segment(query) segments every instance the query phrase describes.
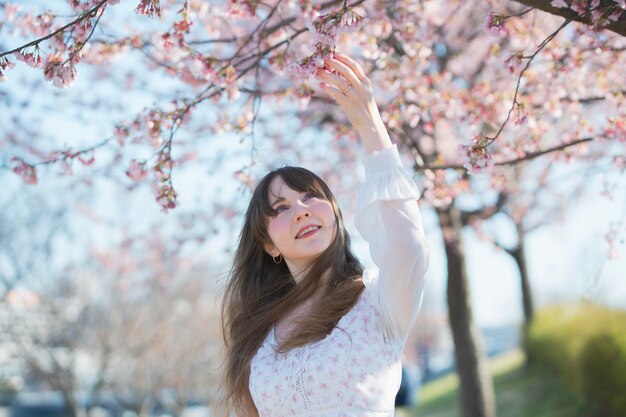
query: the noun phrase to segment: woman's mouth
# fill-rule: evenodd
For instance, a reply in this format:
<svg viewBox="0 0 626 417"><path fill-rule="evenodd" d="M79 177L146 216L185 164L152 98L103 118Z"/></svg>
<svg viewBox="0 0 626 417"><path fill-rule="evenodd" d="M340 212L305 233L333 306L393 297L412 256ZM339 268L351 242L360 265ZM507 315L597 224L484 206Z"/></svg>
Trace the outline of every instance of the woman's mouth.
<svg viewBox="0 0 626 417"><path fill-rule="evenodd" d="M312 235L318 231L321 227L321 226L314 225L310 225L301 229L296 236L295 239L299 239L308 237Z"/></svg>

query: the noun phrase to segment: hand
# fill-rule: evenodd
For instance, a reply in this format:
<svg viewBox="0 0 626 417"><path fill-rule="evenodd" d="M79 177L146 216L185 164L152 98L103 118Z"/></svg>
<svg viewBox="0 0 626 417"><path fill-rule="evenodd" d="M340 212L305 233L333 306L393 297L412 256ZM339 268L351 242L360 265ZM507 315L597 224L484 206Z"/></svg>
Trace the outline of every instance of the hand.
<svg viewBox="0 0 626 417"><path fill-rule="evenodd" d="M334 73L325 69L318 70L317 75L323 81L319 84L322 91L333 97L343 110L352 124L359 132L367 152L371 152L385 148L391 145L388 134L385 128L375 101L372 86L360 65L348 56L335 52L334 58L328 61L328 66L336 72Z"/></svg>

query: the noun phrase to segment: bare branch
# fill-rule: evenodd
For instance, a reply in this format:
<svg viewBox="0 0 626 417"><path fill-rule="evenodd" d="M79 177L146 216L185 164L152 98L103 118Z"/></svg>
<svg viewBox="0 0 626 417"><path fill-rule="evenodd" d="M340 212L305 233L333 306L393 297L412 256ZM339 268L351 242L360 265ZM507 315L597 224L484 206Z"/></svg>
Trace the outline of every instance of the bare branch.
<svg viewBox="0 0 626 417"><path fill-rule="evenodd" d="M528 59L527 63L520 73L517 82L513 99L513 102L507 114L506 118L499 128L495 135L491 137L485 137L488 139L488 143L483 146L487 147L498 138L507 124L514 109L519 104L517 100L522 78L524 74L528 69L532 61L543 48L565 27L573 20L568 18L561 26L551 34L540 44L535 52L531 55L523 58Z"/></svg>
<svg viewBox="0 0 626 417"><path fill-rule="evenodd" d="M577 139L571 142L563 144L542 150L528 153L522 157L494 163L495 166L499 166L514 165L524 161L530 160L549 153L560 151L573 146L592 141L595 138L589 137L585 138ZM417 166L416 165L415 171L435 170L450 169L465 170L464 166L460 164L452 164L448 165Z"/></svg>
<svg viewBox="0 0 626 417"><path fill-rule="evenodd" d="M485 206L475 210L461 210L461 218L463 225L467 225L476 220L485 220L491 217L501 211L507 201L507 196L504 192L500 192L498 195L497 201L491 205Z"/></svg>

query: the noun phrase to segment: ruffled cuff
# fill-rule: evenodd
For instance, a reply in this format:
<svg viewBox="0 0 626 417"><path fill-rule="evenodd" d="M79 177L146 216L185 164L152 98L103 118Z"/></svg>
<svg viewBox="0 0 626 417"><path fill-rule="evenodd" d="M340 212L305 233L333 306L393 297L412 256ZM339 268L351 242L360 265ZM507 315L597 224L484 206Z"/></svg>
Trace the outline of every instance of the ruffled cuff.
<svg viewBox="0 0 626 417"><path fill-rule="evenodd" d="M363 158L363 162L365 169L365 180L361 187L357 202L357 207L364 207L377 200L381 200L385 201L396 200L417 199L420 195L418 188L409 172L403 166L396 146L395 144L390 147L383 150L368 154Z"/></svg>
<svg viewBox="0 0 626 417"><path fill-rule="evenodd" d="M374 225L381 221L380 209L376 203L380 201L396 201L417 200L420 196L420 192L411 175L402 164L395 144L391 147L364 157L366 176L358 194L355 217L355 225L360 234L368 241L374 238L378 227Z"/></svg>
<svg viewBox="0 0 626 417"><path fill-rule="evenodd" d="M363 158L363 163L366 173L375 171L391 167L403 167L396 144L379 151L376 151L370 154L365 154Z"/></svg>

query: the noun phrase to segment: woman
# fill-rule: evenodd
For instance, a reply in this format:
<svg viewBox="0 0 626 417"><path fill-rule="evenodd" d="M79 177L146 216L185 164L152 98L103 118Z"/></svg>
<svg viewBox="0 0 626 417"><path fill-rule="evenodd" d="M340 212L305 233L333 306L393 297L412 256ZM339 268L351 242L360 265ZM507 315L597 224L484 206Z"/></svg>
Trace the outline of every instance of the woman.
<svg viewBox="0 0 626 417"><path fill-rule="evenodd" d="M366 177L359 194L355 219L356 227L369 244L372 258L378 268L364 271L351 251L349 237L345 231L341 213L331 192L320 178L303 168L285 167L269 173L257 184L247 211L224 301L223 326L226 348L225 390L227 407L238 416L312 416L337 417L393 416L394 398L399 387L401 375L400 355L419 308L428 262L428 252L417 202L419 194L410 174L402 167L396 147L392 144L378 112L370 83L360 65L345 55L337 54L327 63L332 71L318 70L321 89L335 99L359 132L366 154L364 158Z"/></svg>

